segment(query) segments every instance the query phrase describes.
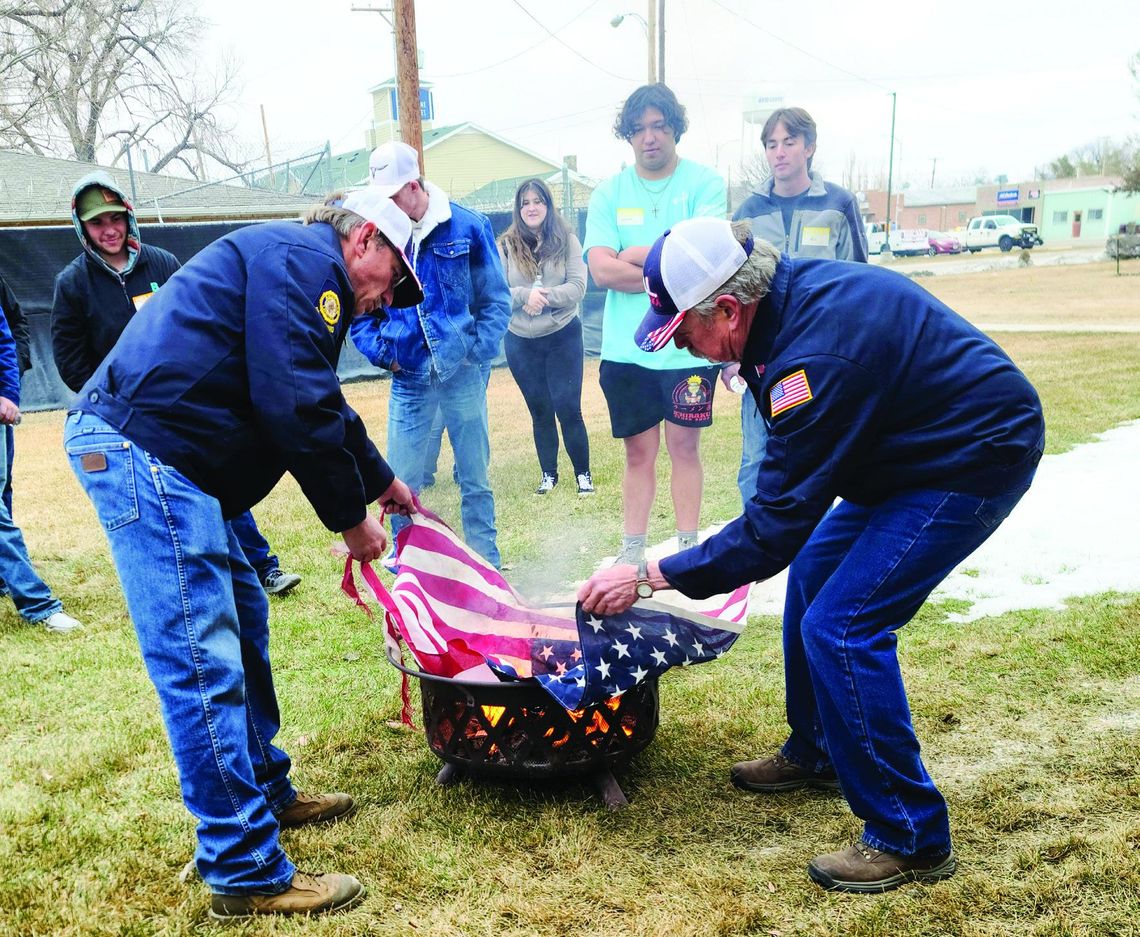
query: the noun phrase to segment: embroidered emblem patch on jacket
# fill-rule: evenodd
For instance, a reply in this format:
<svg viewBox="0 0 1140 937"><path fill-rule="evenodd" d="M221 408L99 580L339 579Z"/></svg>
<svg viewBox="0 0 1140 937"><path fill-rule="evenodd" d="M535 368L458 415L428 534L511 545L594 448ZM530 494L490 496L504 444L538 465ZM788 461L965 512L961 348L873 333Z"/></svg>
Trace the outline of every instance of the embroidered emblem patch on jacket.
<svg viewBox="0 0 1140 937"><path fill-rule="evenodd" d="M771 388L770 397L771 413L772 417L813 399L813 395L808 382L805 371L801 369L783 379Z"/></svg>
<svg viewBox="0 0 1140 937"><path fill-rule="evenodd" d="M341 308L339 297L334 290L326 290L321 295L318 301L317 308L324 321L329 332L333 332L340 318Z"/></svg>

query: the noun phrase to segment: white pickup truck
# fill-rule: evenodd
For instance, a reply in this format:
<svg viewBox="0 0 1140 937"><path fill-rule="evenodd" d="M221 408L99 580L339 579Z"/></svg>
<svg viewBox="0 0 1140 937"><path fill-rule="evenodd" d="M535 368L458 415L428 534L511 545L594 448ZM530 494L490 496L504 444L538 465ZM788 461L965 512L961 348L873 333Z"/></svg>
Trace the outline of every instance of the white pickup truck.
<svg viewBox="0 0 1140 937"><path fill-rule="evenodd" d="M872 255L881 254L885 249L897 256L926 255L929 249L928 231L924 229L912 229L894 228L890 233L889 239L890 243L887 248L887 236L884 225L876 223L870 223L865 226L865 232L868 245L868 253Z"/></svg>
<svg viewBox="0 0 1140 937"><path fill-rule="evenodd" d="M1036 225L1022 222L1010 215L991 215L976 217L970 220L965 231L963 246L971 252L977 252L986 247L997 247L1004 252L1010 251L1013 247L1028 248L1043 244Z"/></svg>

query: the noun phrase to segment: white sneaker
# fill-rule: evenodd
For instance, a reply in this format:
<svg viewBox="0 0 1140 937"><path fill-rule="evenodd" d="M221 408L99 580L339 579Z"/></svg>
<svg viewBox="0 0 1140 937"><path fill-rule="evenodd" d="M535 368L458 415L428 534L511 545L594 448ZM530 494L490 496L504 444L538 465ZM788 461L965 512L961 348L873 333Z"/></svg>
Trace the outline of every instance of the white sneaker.
<svg viewBox="0 0 1140 937"><path fill-rule="evenodd" d="M576 476L578 488L578 493L580 496L591 495L595 493L595 489L592 480L590 472L588 471Z"/></svg>
<svg viewBox="0 0 1140 937"><path fill-rule="evenodd" d="M58 611L46 619L43 623L45 627L49 632L56 633L67 633L83 627L80 622L62 611Z"/></svg>
<svg viewBox="0 0 1140 937"><path fill-rule="evenodd" d="M543 495L550 493L557 483L557 478L550 474L544 473L534 494Z"/></svg>

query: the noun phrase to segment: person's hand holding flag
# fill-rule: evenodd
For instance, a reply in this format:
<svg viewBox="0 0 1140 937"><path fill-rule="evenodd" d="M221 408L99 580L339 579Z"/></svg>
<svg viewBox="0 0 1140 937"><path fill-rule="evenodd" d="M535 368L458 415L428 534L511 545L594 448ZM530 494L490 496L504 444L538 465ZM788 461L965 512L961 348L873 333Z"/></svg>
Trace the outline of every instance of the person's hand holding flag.
<svg viewBox="0 0 1140 937"><path fill-rule="evenodd" d="M637 600L638 567L631 564L621 564L602 569L592 575L578 590L577 598L585 612L600 615L612 615L626 612ZM647 580L654 591L672 588L660 572L658 561L649 561L647 565Z"/></svg>

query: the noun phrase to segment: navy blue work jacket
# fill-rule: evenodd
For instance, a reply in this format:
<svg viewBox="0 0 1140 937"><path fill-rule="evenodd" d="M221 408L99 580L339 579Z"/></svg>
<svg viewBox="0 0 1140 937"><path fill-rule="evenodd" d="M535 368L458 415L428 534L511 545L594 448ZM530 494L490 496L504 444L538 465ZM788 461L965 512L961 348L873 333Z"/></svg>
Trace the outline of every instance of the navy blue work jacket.
<svg viewBox="0 0 1140 937"><path fill-rule="evenodd" d="M97 414L145 450L179 470L206 493L217 498L227 519L241 513L264 498L286 471L294 476L326 528L343 531L363 521L367 505L385 491L395 476L368 437L362 421L345 400L335 371L340 350L354 313L354 298L337 233L330 225L275 222L241 228L206 247L168 281L147 304L146 314L133 317L108 356L80 391L73 408Z"/></svg>
<svg viewBox="0 0 1140 937"><path fill-rule="evenodd" d="M987 496L1009 491L1026 480L1039 459L1044 445L1044 423L1039 397L1025 376L992 340L907 277L882 268L843 261L792 258L782 254L769 295L760 302L742 357L740 373L755 397L770 433L755 492L742 515L700 546L661 560L661 572L672 585L691 597L706 597L747 582L764 580L786 568L837 496L861 505L876 504L903 490L930 489Z"/></svg>

